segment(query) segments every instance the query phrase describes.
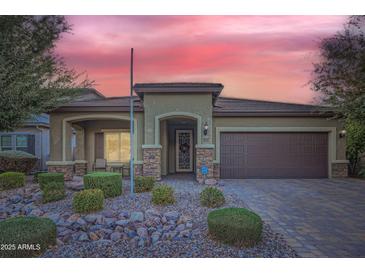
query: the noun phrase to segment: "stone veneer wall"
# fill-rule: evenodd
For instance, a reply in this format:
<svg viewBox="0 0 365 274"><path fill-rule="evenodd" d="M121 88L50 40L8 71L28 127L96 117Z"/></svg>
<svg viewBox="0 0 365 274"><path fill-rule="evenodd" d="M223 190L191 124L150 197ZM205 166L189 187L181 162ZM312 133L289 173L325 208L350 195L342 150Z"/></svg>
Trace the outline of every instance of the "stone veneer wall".
<svg viewBox="0 0 365 274"><path fill-rule="evenodd" d="M332 163L332 177L335 178L341 178L348 177L348 164L346 163Z"/></svg>
<svg viewBox="0 0 365 274"><path fill-rule="evenodd" d="M155 177L156 180L161 180L161 148L143 148L143 176L150 176Z"/></svg>
<svg viewBox="0 0 365 274"><path fill-rule="evenodd" d="M213 178L217 180L220 179L220 164L218 163L214 163L213 166Z"/></svg>
<svg viewBox="0 0 365 274"><path fill-rule="evenodd" d="M67 181L69 181L73 179L74 171L74 165L72 164L68 165L48 165L48 172L59 173L64 173L64 179Z"/></svg>
<svg viewBox="0 0 365 274"><path fill-rule="evenodd" d="M78 176L82 176L86 174L87 172L87 162L76 162L75 165L75 175Z"/></svg>
<svg viewBox="0 0 365 274"><path fill-rule="evenodd" d="M208 170L208 174L206 176L207 180L214 177L213 173L214 175L213 169L214 171L213 162L213 155L214 149L212 148L196 148L196 168L197 166L196 174L196 178L199 182L200 181L204 178L201 172L201 168L203 165L207 166Z"/></svg>

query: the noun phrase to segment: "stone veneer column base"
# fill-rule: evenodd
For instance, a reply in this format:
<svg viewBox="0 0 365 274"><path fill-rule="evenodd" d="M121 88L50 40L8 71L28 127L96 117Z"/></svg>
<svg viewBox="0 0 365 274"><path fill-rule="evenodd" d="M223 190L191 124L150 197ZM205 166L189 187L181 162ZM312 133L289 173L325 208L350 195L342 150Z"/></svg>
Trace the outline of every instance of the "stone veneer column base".
<svg viewBox="0 0 365 274"><path fill-rule="evenodd" d="M87 161L80 160L76 160L75 163L75 175L78 176L84 176L87 172Z"/></svg>
<svg viewBox="0 0 365 274"><path fill-rule="evenodd" d="M161 148L159 147L143 147L143 176L151 176L155 178L157 180L161 180Z"/></svg>
<svg viewBox="0 0 365 274"><path fill-rule="evenodd" d="M220 164L218 163L213 163L213 178L217 180L221 179L220 178Z"/></svg>
<svg viewBox="0 0 365 274"><path fill-rule="evenodd" d="M137 176L142 176L143 174L143 165L141 164L135 164L134 167L134 175Z"/></svg>
<svg viewBox="0 0 365 274"><path fill-rule="evenodd" d="M348 164L346 163L332 163L332 177L335 178L341 178L348 177Z"/></svg>
<svg viewBox="0 0 365 274"><path fill-rule="evenodd" d="M196 179L198 182L203 180L205 178L204 177L201 172L201 168L204 164L208 169L208 174L206 175L206 179L209 179L214 178L214 174L213 157L214 148L201 148L197 147L196 150Z"/></svg>
<svg viewBox="0 0 365 274"><path fill-rule="evenodd" d="M48 172L53 173L63 173L64 175L64 179L67 181L69 181L73 179L74 173L74 163L72 162L53 162L51 161L46 163L48 168Z"/></svg>

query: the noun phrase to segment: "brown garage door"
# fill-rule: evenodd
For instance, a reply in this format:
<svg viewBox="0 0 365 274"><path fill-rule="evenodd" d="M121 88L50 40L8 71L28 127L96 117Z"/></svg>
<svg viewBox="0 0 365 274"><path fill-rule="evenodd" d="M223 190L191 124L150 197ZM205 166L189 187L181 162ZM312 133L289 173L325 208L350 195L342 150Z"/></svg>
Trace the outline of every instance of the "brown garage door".
<svg viewBox="0 0 365 274"><path fill-rule="evenodd" d="M291 133L221 133L220 140L221 178L229 179L250 178L324 178L328 176L328 137L327 133Z"/></svg>

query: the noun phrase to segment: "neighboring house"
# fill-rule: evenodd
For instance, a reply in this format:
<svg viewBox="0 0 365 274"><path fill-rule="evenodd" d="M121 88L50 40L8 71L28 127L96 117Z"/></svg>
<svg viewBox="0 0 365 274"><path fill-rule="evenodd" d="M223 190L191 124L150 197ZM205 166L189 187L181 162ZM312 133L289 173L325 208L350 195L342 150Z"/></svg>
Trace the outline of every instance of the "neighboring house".
<svg viewBox="0 0 365 274"><path fill-rule="evenodd" d="M228 98L219 95L224 85L212 83L147 83L134 85L134 89L137 95L134 99L134 144L135 174L153 176L159 179L164 175L187 172L195 173L197 179L203 178L202 167L206 166L208 170L207 178L223 178L227 179L246 178L315 178L342 177L347 175L347 161L345 155L345 139L338 134L344 127L338 120L332 118L333 114L330 110L316 106L253 100ZM69 180L74 173L81 175L91 170L96 159L106 159L109 166L128 165L129 159L130 130L129 97L99 97L93 100L72 102L51 112L50 137L50 160L47 164L50 171L62 171ZM72 151L72 131L76 134L76 144L74 155Z"/></svg>
<svg viewBox="0 0 365 274"><path fill-rule="evenodd" d="M45 114L34 116L34 117L26 121L22 127L18 128L14 131L10 132L0 132L0 151L13 150L18 150L27 152L36 156L39 160L37 169L43 170L47 170L46 162L49 157L49 115Z"/></svg>

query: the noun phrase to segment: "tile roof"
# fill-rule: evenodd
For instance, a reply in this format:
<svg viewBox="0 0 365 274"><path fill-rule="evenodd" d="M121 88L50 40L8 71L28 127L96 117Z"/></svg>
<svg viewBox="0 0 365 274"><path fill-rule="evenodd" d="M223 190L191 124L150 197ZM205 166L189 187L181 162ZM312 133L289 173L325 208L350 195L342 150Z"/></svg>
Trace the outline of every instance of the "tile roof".
<svg viewBox="0 0 365 274"><path fill-rule="evenodd" d="M116 111L128 111L130 103L130 96L125 96L121 97L105 97L104 99L100 99L84 101L75 101L68 103L61 107L56 110L75 110L79 109L80 110L83 108L87 108L88 111L93 111L93 107L96 111L99 108L111 110ZM143 106L140 99L136 96L134 96L134 105L136 111L143 111Z"/></svg>
<svg viewBox="0 0 365 274"><path fill-rule="evenodd" d="M41 114L39 115L34 115L30 118L25 121L24 125L27 126L33 126L40 125L49 126L49 115L47 114Z"/></svg>
<svg viewBox="0 0 365 274"><path fill-rule="evenodd" d="M167 82L163 83L137 83L134 85L134 89L137 94L142 99L145 93L212 93L214 98L218 97L224 87L221 83L216 83L194 82L172 82L170 83Z"/></svg>
<svg viewBox="0 0 365 274"><path fill-rule="evenodd" d="M330 108L313 105L298 104L292 103L277 102L246 99L231 98L223 97L218 97L215 103L213 110L214 114L221 115L232 116L240 114L242 115L257 114L282 114L286 113L295 115L296 114L310 114L315 115L327 113L328 115L331 111Z"/></svg>

